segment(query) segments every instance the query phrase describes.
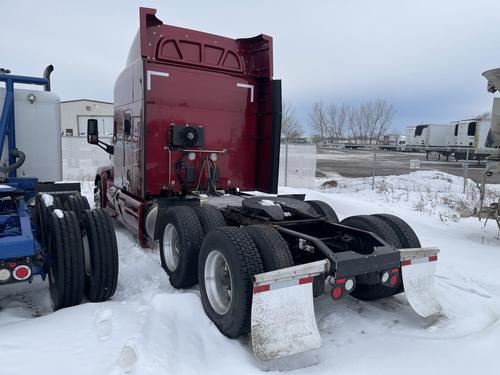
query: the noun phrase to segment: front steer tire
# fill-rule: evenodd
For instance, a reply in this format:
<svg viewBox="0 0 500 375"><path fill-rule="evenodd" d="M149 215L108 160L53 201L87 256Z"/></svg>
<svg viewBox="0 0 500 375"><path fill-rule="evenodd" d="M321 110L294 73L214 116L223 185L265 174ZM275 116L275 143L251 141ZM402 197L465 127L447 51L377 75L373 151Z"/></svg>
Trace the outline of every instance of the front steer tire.
<svg viewBox="0 0 500 375"><path fill-rule="evenodd" d="M59 211L50 213L48 248L49 254L49 283L50 293L53 304L55 310L79 304L83 298L85 282L84 273L84 254L80 227L75 213L68 211Z"/></svg>
<svg viewBox="0 0 500 375"><path fill-rule="evenodd" d="M177 206L161 212L159 219L159 224L162 229L160 239L160 257L162 267L169 276L170 284L178 289L189 287L197 283L198 279L198 257L203 238L203 231L199 219L191 207L183 206ZM177 256L177 262L172 257L173 253L171 248L176 248ZM169 251L169 243L171 247Z"/></svg>
<svg viewBox="0 0 500 375"><path fill-rule="evenodd" d="M116 236L112 221L109 215L102 209L84 210L81 215L81 224L85 257L86 257L85 268L85 295L90 302L102 302L108 300L116 291L118 275L118 254Z"/></svg>
<svg viewBox="0 0 500 375"><path fill-rule="evenodd" d="M253 294L253 276L263 272L264 268L257 248L251 238L242 228L234 227L220 227L210 231L203 242L200 254L198 269L201 299L204 309L208 316L225 336L233 339L250 332L252 298ZM208 273L206 265L207 259L212 252L220 252L226 261L231 280L231 298L226 313L217 313L208 297L206 284Z"/></svg>

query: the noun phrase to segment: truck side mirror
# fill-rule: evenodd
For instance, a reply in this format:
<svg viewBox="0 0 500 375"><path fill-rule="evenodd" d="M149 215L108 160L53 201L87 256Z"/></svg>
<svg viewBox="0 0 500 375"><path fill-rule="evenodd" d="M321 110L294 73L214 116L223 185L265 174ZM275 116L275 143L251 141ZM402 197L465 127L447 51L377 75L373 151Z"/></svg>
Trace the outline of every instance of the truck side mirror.
<svg viewBox="0 0 500 375"><path fill-rule="evenodd" d="M96 119L88 119L87 124L87 140L89 144L92 144L97 145L104 150L109 154L113 155L114 153L114 146L106 143L99 140L98 131L98 120Z"/></svg>
<svg viewBox="0 0 500 375"><path fill-rule="evenodd" d="M98 131L98 123L97 119L88 119L87 124L87 139L88 143L93 144L98 144L99 140Z"/></svg>

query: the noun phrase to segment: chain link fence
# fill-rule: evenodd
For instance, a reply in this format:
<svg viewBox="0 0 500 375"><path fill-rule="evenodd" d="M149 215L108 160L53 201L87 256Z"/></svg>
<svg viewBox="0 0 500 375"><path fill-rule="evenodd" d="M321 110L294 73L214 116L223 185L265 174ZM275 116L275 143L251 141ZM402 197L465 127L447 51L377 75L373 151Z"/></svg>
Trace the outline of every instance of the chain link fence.
<svg viewBox="0 0 500 375"><path fill-rule="evenodd" d="M86 182L94 180L97 168L106 165L110 165L110 155L100 148L94 145L89 144L86 137L74 136L62 136L62 142L63 180L68 181L75 181ZM103 142L110 143L111 138L103 137L99 137Z"/></svg>
<svg viewBox="0 0 500 375"><path fill-rule="evenodd" d="M478 184L486 170L485 155L478 155L468 151L450 153L433 151L407 152L392 150L381 150L375 147L365 148L361 147L350 149L338 144L338 146L318 147L316 181L315 188L323 191L339 193L363 193L368 194L372 191L382 195L386 201L393 203L409 202L417 209L423 211L431 211L439 204L447 206L465 215L470 214L478 207L480 196ZM494 175L487 179L485 194L485 204L497 202L500 196L500 176Z"/></svg>
<svg viewBox="0 0 500 375"><path fill-rule="evenodd" d="M325 147L312 144L281 144L280 155L279 186L313 189L329 192L342 193L374 192L383 195L389 202L410 201L417 207L425 207L434 201L444 202L448 204L461 206L461 210L471 210L476 206L479 199L479 191L477 185L485 171L485 159L473 160L476 156L466 152L446 155L430 152L404 152L361 147L352 149L347 148L342 145ZM98 167L110 164L110 157L103 149L87 143L86 137L62 137L63 179L69 181L92 182ZM485 202L496 202L500 194L500 176L491 176L485 191ZM110 143L111 138L103 138L104 142Z"/></svg>
<svg viewBox="0 0 500 375"><path fill-rule="evenodd" d="M296 187L313 189L315 187L316 179L317 149L315 144L295 144L283 143L280 148L279 186L290 187Z"/></svg>

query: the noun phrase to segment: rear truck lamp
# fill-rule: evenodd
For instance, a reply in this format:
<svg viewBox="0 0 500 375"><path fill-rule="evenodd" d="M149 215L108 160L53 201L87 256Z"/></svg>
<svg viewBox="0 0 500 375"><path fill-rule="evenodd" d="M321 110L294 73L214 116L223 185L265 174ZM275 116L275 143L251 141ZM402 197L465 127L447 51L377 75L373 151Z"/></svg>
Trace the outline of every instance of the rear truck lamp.
<svg viewBox="0 0 500 375"><path fill-rule="evenodd" d="M17 263L15 262L8 262L7 265L9 268L14 269L17 265Z"/></svg>
<svg viewBox="0 0 500 375"><path fill-rule="evenodd" d="M24 265L20 265L16 267L13 272L13 275L16 280L22 281L28 279L31 275L31 270L28 266Z"/></svg>
<svg viewBox="0 0 500 375"><path fill-rule="evenodd" d="M394 287L398 282L399 279L397 275L393 274L390 278L390 282L389 280L390 286Z"/></svg>
<svg viewBox="0 0 500 375"><path fill-rule="evenodd" d="M10 279L11 275L10 271L7 269L0 269L0 282L4 282Z"/></svg>
<svg viewBox="0 0 500 375"><path fill-rule="evenodd" d="M196 154L193 152L189 152L187 156L189 160L193 161L194 160L196 159Z"/></svg>
<svg viewBox="0 0 500 375"><path fill-rule="evenodd" d="M345 282L344 286L345 290L349 293L354 289L355 285L355 283L353 279L349 279Z"/></svg>
<svg viewBox="0 0 500 375"><path fill-rule="evenodd" d="M332 289L331 293L331 297L336 300L340 299L342 297L344 289L340 286L336 286Z"/></svg>
<svg viewBox="0 0 500 375"><path fill-rule="evenodd" d="M215 162L216 160L217 162L217 158L218 158L216 153L211 153L209 157L211 161Z"/></svg>
<svg viewBox="0 0 500 375"><path fill-rule="evenodd" d="M386 271L382 273L381 278L382 283L387 283L389 280L390 276L389 272Z"/></svg>

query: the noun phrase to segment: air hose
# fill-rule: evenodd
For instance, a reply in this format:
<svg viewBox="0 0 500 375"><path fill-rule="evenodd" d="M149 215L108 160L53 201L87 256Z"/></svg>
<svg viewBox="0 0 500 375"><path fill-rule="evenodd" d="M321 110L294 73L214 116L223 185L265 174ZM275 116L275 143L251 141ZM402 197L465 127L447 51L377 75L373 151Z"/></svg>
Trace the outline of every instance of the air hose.
<svg viewBox="0 0 500 375"><path fill-rule="evenodd" d="M25 160L25 155L22 151L15 149L11 152L11 155L17 159L15 163L11 165L5 166L0 167L0 172L6 174L18 169L20 167L24 164Z"/></svg>

